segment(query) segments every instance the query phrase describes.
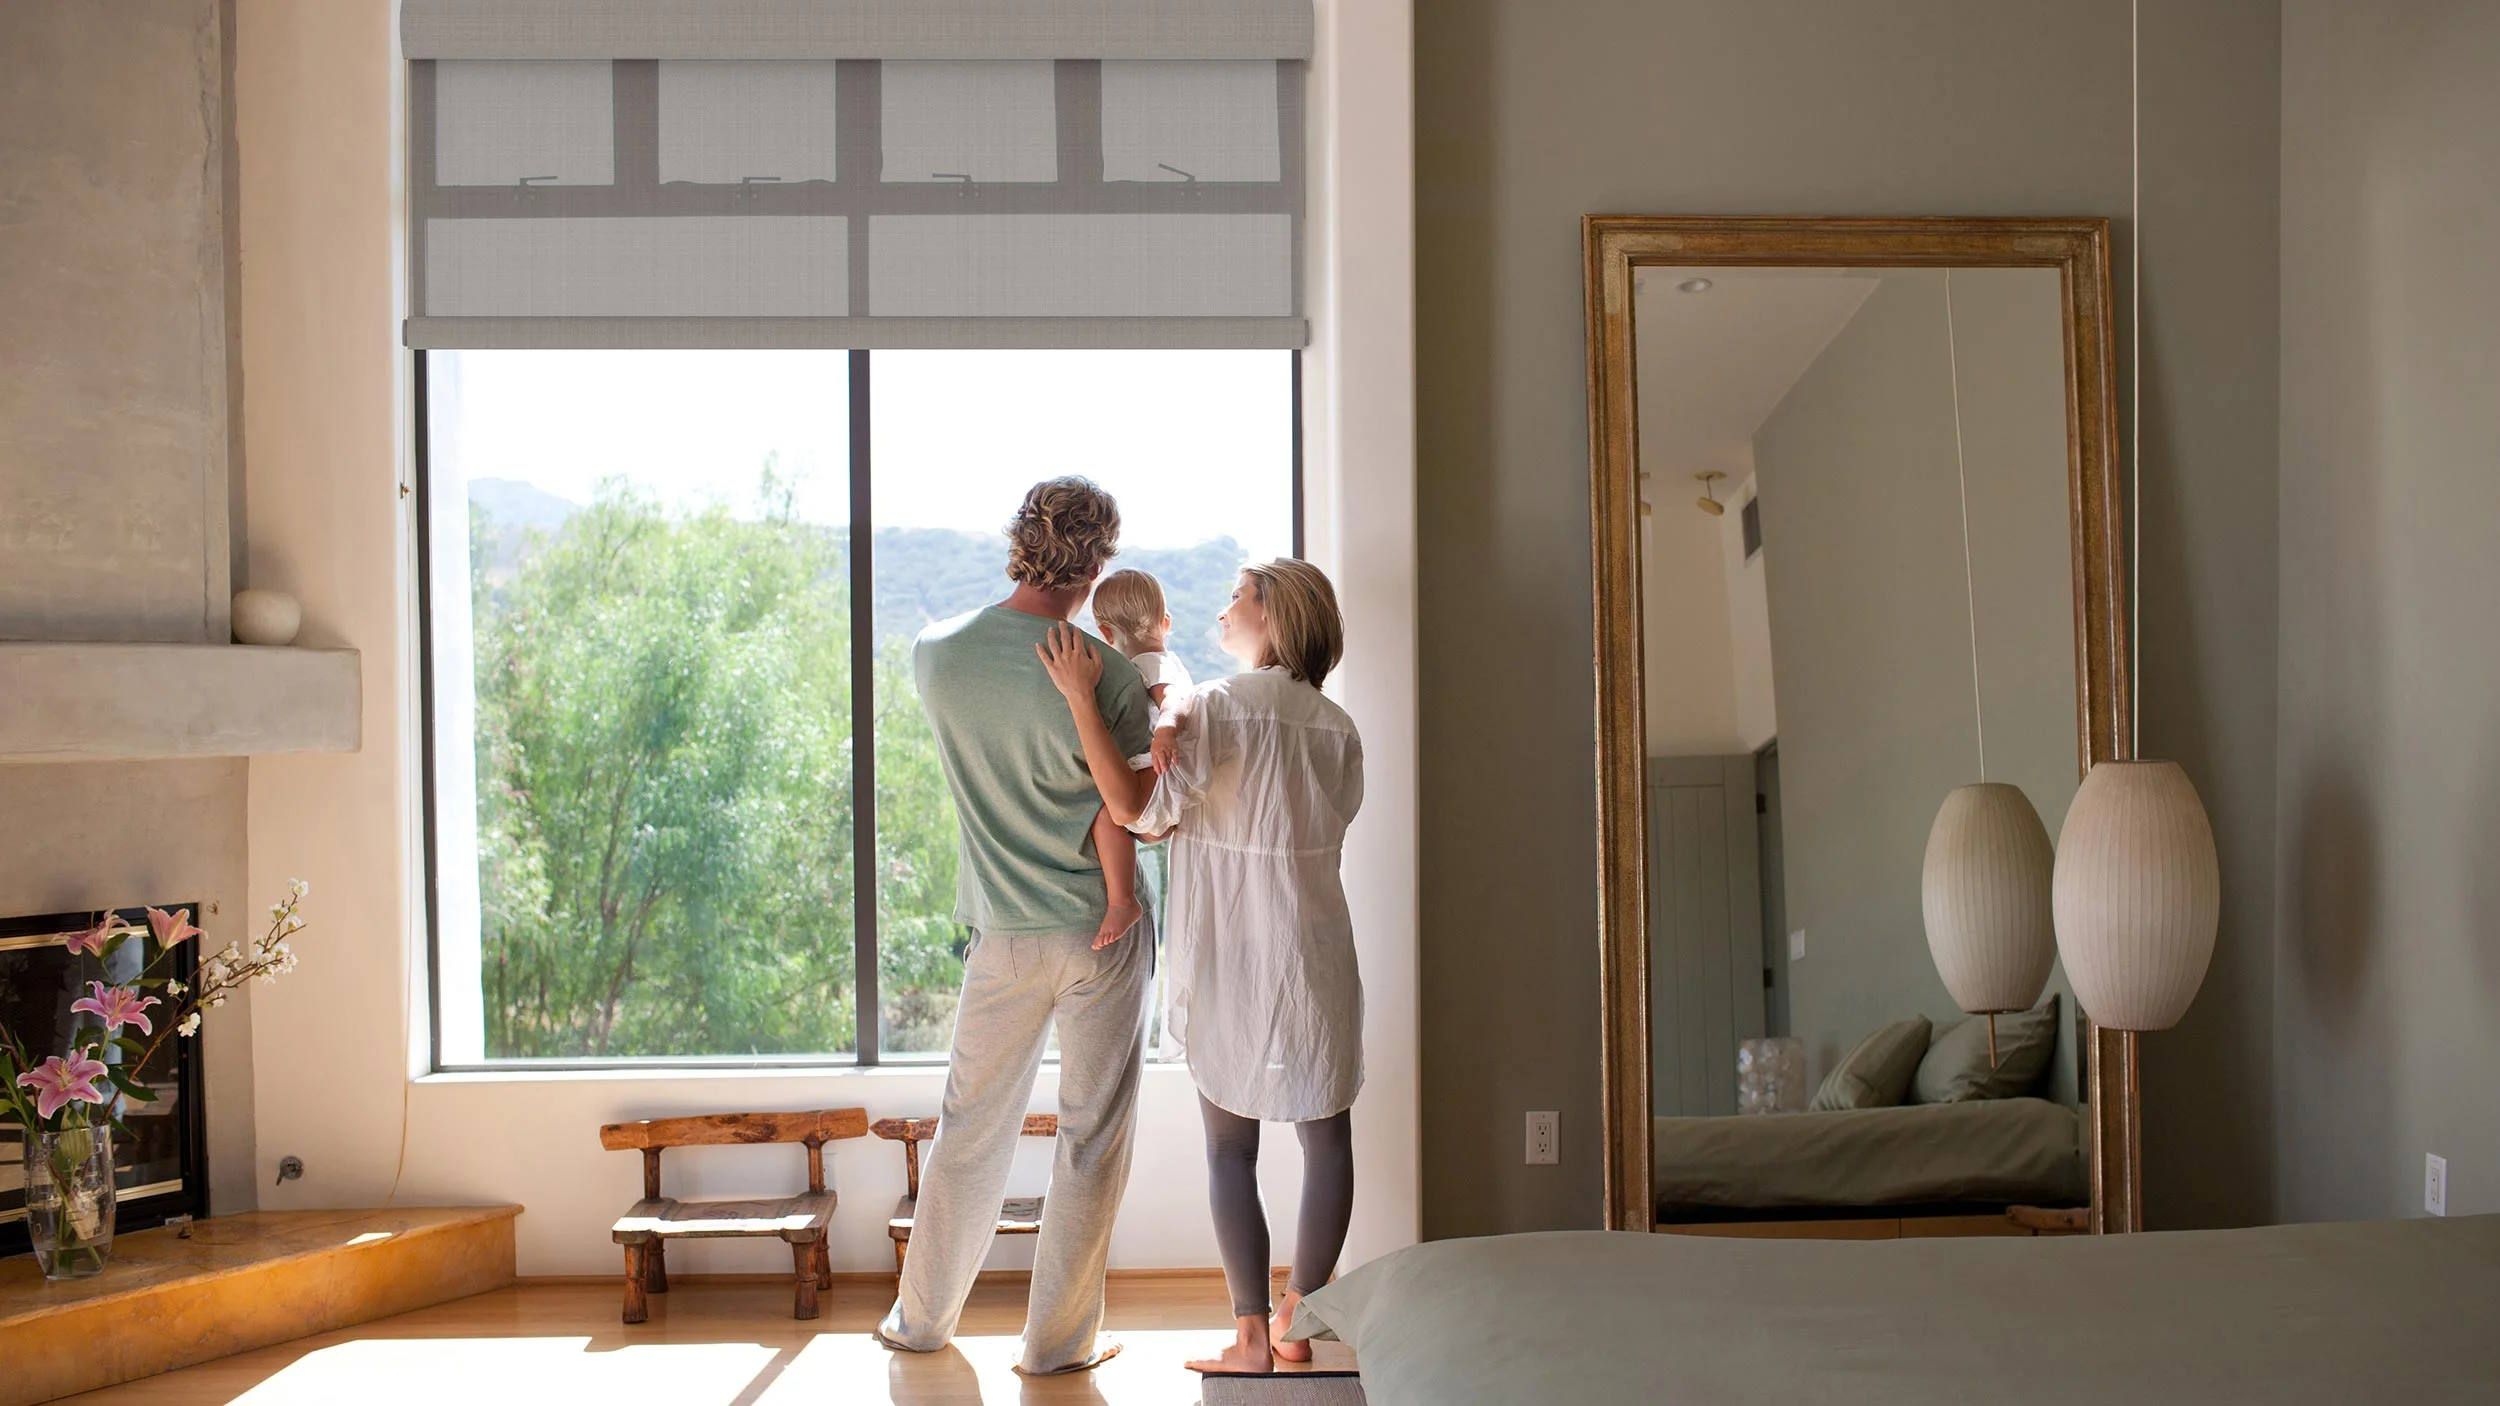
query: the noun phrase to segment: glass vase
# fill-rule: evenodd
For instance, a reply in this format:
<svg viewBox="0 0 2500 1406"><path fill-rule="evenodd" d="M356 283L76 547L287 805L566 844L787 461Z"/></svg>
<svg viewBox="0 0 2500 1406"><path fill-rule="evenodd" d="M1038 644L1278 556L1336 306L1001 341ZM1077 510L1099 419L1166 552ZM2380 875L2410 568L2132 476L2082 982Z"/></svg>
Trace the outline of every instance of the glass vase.
<svg viewBox="0 0 2500 1406"><path fill-rule="evenodd" d="M28 1133L25 1143L25 1204L32 1248L42 1273L49 1279L73 1279L100 1273L110 1256L116 1219L116 1191L110 1126L93 1125Z"/></svg>
<svg viewBox="0 0 2500 1406"><path fill-rule="evenodd" d="M1792 1037L1773 1037L1742 1040L1738 1056L1738 1110L1741 1115L1804 1111L1808 1092L1805 1082L1805 1052L1802 1040Z"/></svg>

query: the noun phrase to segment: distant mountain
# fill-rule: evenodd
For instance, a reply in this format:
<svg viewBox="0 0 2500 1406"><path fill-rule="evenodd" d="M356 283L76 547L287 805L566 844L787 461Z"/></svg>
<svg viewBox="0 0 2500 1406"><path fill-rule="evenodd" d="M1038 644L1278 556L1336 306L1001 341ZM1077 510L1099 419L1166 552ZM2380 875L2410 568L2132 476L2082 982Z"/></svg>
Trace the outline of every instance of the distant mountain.
<svg viewBox="0 0 2500 1406"><path fill-rule="evenodd" d="M497 478L473 480L469 485L469 499L472 506L484 512L499 528L553 531L581 509L581 505L523 481Z"/></svg>
<svg viewBox="0 0 2500 1406"><path fill-rule="evenodd" d="M1005 542L999 534L924 528L888 528L875 532L873 622L879 650L907 643L926 625L999 600L1011 587L1004 574ZM1214 617L1226 605L1245 555L1238 543L1228 536L1180 549L1136 549L1121 553L1112 566L1145 570L1161 581L1175 626L1168 646L1199 680L1230 674L1238 667L1216 648ZM523 481L486 477L468 485L473 514L472 550L492 586L508 582L535 542L553 536L583 506ZM1079 623L1095 628L1089 611ZM846 530L826 529L846 541Z"/></svg>
<svg viewBox="0 0 2500 1406"><path fill-rule="evenodd" d="M487 477L469 482L472 527L471 554L491 587L510 581L533 538L551 536L583 506L522 481Z"/></svg>
<svg viewBox="0 0 2500 1406"><path fill-rule="evenodd" d="M998 534L898 527L875 533L873 613L878 646L909 640L928 624L999 600L1011 587L1004 574L1006 544ZM1200 680L1229 674L1239 668L1216 647L1214 618L1228 600L1246 554L1231 537L1220 537L1190 548L1125 550L1111 565L1147 571L1162 584L1174 627L1168 646ZM1095 628L1088 611L1079 623Z"/></svg>

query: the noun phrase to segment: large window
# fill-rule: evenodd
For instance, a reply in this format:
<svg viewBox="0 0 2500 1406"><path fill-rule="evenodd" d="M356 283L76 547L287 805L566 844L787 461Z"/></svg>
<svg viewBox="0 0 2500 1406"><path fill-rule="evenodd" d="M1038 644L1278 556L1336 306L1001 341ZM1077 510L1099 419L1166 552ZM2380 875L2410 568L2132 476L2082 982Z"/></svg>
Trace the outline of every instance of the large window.
<svg viewBox="0 0 2500 1406"><path fill-rule="evenodd" d="M1055 473L1085 473L1120 499L1125 564L1161 578L1176 622L1171 646L1201 679L1236 667L1215 648L1211 624L1243 562L1294 550L1297 521L1295 370L1290 352L835 352L472 351L424 353L421 536L437 1064L452 1068L534 1062L892 1061L943 1057L968 937L950 920L956 873L954 817L911 680L909 645L922 626L1004 596L1002 527L1026 486Z"/></svg>

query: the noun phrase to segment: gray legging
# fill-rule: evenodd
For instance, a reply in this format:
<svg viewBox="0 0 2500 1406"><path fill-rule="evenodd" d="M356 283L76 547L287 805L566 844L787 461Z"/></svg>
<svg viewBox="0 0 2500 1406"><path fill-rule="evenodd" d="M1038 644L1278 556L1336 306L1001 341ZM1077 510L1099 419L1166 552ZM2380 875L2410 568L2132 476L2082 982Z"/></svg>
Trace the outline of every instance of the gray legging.
<svg viewBox="0 0 2500 1406"><path fill-rule="evenodd" d="M1270 1240L1256 1175L1261 1124L1222 1109L1200 1097L1206 1133L1212 1209L1219 1248L1237 1317L1264 1316L1270 1312ZM1343 1247L1350 1219L1353 1185L1350 1110L1332 1116L1294 1124L1305 1158L1294 1262L1287 1288L1304 1295L1326 1285Z"/></svg>

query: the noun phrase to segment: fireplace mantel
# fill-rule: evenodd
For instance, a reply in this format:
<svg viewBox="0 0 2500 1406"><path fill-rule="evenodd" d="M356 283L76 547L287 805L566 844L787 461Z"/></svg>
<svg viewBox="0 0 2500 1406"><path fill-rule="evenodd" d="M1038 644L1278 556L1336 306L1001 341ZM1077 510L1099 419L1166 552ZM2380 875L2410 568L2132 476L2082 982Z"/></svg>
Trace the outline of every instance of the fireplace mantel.
<svg viewBox="0 0 2500 1406"><path fill-rule="evenodd" d="M0 763L170 759L303 752L354 752L362 742L360 656L355 650L155 643L0 642Z"/></svg>

